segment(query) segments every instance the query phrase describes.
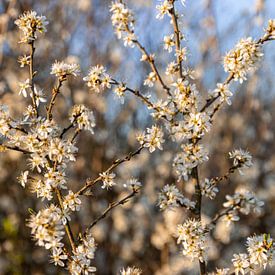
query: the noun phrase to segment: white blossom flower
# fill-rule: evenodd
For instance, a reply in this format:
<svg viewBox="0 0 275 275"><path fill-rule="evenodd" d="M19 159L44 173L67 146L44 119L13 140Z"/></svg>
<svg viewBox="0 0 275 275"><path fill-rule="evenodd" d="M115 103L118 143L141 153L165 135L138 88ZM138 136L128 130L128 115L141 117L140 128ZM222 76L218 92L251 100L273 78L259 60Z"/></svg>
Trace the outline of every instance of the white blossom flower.
<svg viewBox="0 0 275 275"><path fill-rule="evenodd" d="M60 248L55 248L52 250L51 261L49 261L55 264L53 265L60 265L58 266L64 267L65 265L63 261L66 260L67 260L68 256L65 254L64 254L62 249Z"/></svg>
<svg viewBox="0 0 275 275"><path fill-rule="evenodd" d="M27 170L23 172L22 171L21 175L17 178L22 187L25 188L25 186L28 180L29 171Z"/></svg>
<svg viewBox="0 0 275 275"><path fill-rule="evenodd" d="M225 101L228 105L231 105L232 103L230 99L230 98L233 94L232 93L229 89L228 85L226 84L218 83L217 86L218 87L214 90L213 95L214 97L219 96L220 96L220 101L223 102Z"/></svg>
<svg viewBox="0 0 275 275"><path fill-rule="evenodd" d="M78 129L82 130L83 129L89 131L93 134L94 133L93 129L95 126L95 118L93 112L87 108L83 105L74 105L71 112L70 117L70 121L76 125L77 125Z"/></svg>
<svg viewBox="0 0 275 275"><path fill-rule="evenodd" d="M238 273L245 274L247 273L247 270L250 264L249 262L248 255L244 253L239 253L241 254L234 254L233 256L234 258L232 260L234 266L235 272L236 275L240 274Z"/></svg>
<svg viewBox="0 0 275 275"><path fill-rule="evenodd" d="M80 210L81 200L80 200L78 195L72 192L70 189L68 195L65 196L63 203L64 209L66 209L68 208L73 211L78 211Z"/></svg>
<svg viewBox="0 0 275 275"><path fill-rule="evenodd" d="M91 90L96 92L98 93L102 91L107 88L109 88L111 87L110 80L111 80L109 75L106 73L106 69L102 66L101 65L97 65L97 66L91 68L88 75L82 79L86 82L87 82L88 88L89 86Z"/></svg>
<svg viewBox="0 0 275 275"><path fill-rule="evenodd" d="M80 66L77 64L68 64L63 61L59 62L60 61L55 61L55 63L53 63L51 70L51 74L53 74L61 80L67 79L65 78L68 76L78 76L80 72Z"/></svg>
<svg viewBox="0 0 275 275"><path fill-rule="evenodd" d="M170 34L172 35L164 36L164 49L168 51L169 53L172 52L172 47L175 46L174 35L175 34Z"/></svg>
<svg viewBox="0 0 275 275"><path fill-rule="evenodd" d="M206 178L203 182L200 183L201 190L202 194L211 199L213 199L217 196L216 195L218 192L219 191L214 182Z"/></svg>
<svg viewBox="0 0 275 275"><path fill-rule="evenodd" d="M30 80L28 79L24 82L20 82L19 84L20 88L19 95L21 95L22 93L23 97L24 97L26 98L28 94L27 93L27 89L31 87L30 82Z"/></svg>
<svg viewBox="0 0 275 275"><path fill-rule="evenodd" d="M34 11L28 11L19 16L19 17L15 22L15 23L23 33L23 37L21 38L20 43L29 43L34 40L36 39L36 31L42 33L46 32L46 26L48 23L45 16L38 16L36 12Z"/></svg>
<svg viewBox="0 0 275 275"><path fill-rule="evenodd" d="M156 8L158 11L158 13L156 17L158 19L163 19L164 15L170 15L169 13L172 8L173 8L173 6L168 0L164 0L162 4L156 6Z"/></svg>
<svg viewBox="0 0 275 275"><path fill-rule="evenodd" d="M240 40L235 47L235 48L229 51L224 58L224 70L227 72L232 73L233 77L236 82L238 79L241 84L245 79L246 81L246 76L248 72L254 70L257 64L263 55L260 45L253 41L251 37Z"/></svg>
<svg viewBox="0 0 275 275"><path fill-rule="evenodd" d="M94 238L92 237L90 233L89 233L85 235L80 244L76 247L76 249L73 253L72 260L69 265L69 269L70 273L74 275L83 274L87 275L92 273L96 271L95 267L91 265L91 260L93 260L95 255L96 246Z"/></svg>
<svg viewBox="0 0 275 275"><path fill-rule="evenodd" d="M162 143L164 143L163 135L164 135L161 129L155 125L151 127L153 128L147 128L147 130L146 134L142 134L139 136L137 138L140 144L144 146L149 148L149 152L151 153L155 151L156 149L157 148L161 150L162 150Z"/></svg>
<svg viewBox="0 0 275 275"><path fill-rule="evenodd" d="M134 17L133 16L132 12L128 9L124 3L117 2L113 2L111 5L110 11L112 14L111 18L112 22L113 27L114 25L116 36L117 34L118 39L120 39L124 36L130 34L128 33L133 34Z"/></svg>
<svg viewBox="0 0 275 275"><path fill-rule="evenodd" d="M126 180L128 181L124 184L123 185L125 188L138 189L142 186L141 182L137 181L139 180L135 178L130 178L132 179Z"/></svg>
<svg viewBox="0 0 275 275"><path fill-rule="evenodd" d="M156 74L155 72L150 72L147 78L145 79L144 84L145 85L151 87L153 87L154 83L154 81L155 83L157 79Z"/></svg>
<svg viewBox="0 0 275 275"><path fill-rule="evenodd" d="M125 270L124 268L120 271L120 275L141 275L142 273L141 269L134 267L127 267Z"/></svg>
<svg viewBox="0 0 275 275"><path fill-rule="evenodd" d="M189 199L183 196L175 185L165 185L159 194L158 203L159 206L161 210L164 210L174 208L181 206L185 206L187 209L191 209L195 207L195 202L190 201Z"/></svg>
<svg viewBox="0 0 275 275"><path fill-rule="evenodd" d="M245 151L241 149L237 149L229 153L229 157L233 159L233 165L237 167L238 167L239 172L242 174L242 168L248 168L252 166L252 157L248 151Z"/></svg>
<svg viewBox="0 0 275 275"><path fill-rule="evenodd" d="M198 220L193 219L189 219L184 222L184 224L179 224L177 228L177 239L178 237L177 243L182 245L182 251L183 255L190 257L192 260L197 259L202 262L206 260L206 256L205 253L207 249L206 240L207 242L207 234L200 221Z"/></svg>
<svg viewBox="0 0 275 275"><path fill-rule="evenodd" d="M114 173L103 172L99 174L101 178L103 183L102 188L103 189L105 189L106 187L107 190L115 185L116 185L116 184L113 179L114 179L116 175L114 174L116 173Z"/></svg>

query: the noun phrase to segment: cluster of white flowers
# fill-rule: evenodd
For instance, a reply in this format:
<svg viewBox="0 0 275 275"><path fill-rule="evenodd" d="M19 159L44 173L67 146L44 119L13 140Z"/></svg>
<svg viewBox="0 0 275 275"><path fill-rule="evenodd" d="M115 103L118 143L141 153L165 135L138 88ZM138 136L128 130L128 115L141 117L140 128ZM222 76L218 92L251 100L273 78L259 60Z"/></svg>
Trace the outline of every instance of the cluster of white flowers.
<svg viewBox="0 0 275 275"><path fill-rule="evenodd" d="M244 168L248 168L252 166L252 157L248 151L245 151L241 149L238 149L231 152L229 152L229 157L233 159L233 164L237 169L238 167L239 172L242 173L242 169Z"/></svg>
<svg viewBox="0 0 275 275"><path fill-rule="evenodd" d="M58 250L64 246L62 239L65 233L64 226L62 222L64 219L63 213L62 213L61 209L53 204L52 203L49 207L39 211L37 214L32 214L29 220L28 225L31 229L31 233L33 237L37 241L37 245L43 246L47 249L51 249L53 251Z"/></svg>
<svg viewBox="0 0 275 275"><path fill-rule="evenodd" d="M268 27L266 28L266 32L268 36L269 39L275 39L275 19L270 19L268 22Z"/></svg>
<svg viewBox="0 0 275 275"><path fill-rule="evenodd" d="M62 62L55 61L55 63L53 63L51 70L51 74L53 74L61 80L67 79L66 78L66 77L71 75L76 77L77 76L79 75L80 71L80 66L77 64L68 64L62 61Z"/></svg>
<svg viewBox="0 0 275 275"><path fill-rule="evenodd" d="M229 106L232 103L230 98L231 98L233 94L232 93L229 89L229 86L227 84L219 83L217 84L217 88L213 91L212 96L215 97L219 97L221 103L225 101Z"/></svg>
<svg viewBox="0 0 275 275"><path fill-rule="evenodd" d="M178 21L179 17L175 9L175 1L165 0L157 6L158 12L157 18L161 19L167 14L175 32L164 37L164 49L174 53L175 60L168 64L166 72L173 83L165 84L154 62L154 55L150 55L137 39L134 32L134 16L122 1L113 2L110 7L112 24L119 39L123 39L125 46L138 46L142 53L141 61L147 61L151 66L151 71L143 83L152 88L157 80L167 94L167 97L152 103L149 96L144 96L137 91L132 90L123 84L111 79L103 66L99 65L91 68L87 76L83 78L92 91L98 93L116 84L114 91L119 98L124 99L125 90L131 91L145 102L153 112L152 117L164 121L164 125L172 140L178 143L180 150L175 156L173 162L179 180L188 180L189 174L194 178L201 195L214 199L218 191L215 180L204 179L201 183L195 175L198 165L208 160L207 150L198 142L210 130L214 114L224 102L231 104L232 93L229 89L229 83L232 79L242 81L246 79L247 73L255 68L262 55L260 44L251 38L243 39L224 57L224 70L230 74L225 83L219 83L205 102L193 81L193 72L189 67L183 68L182 61L187 61L187 49L181 45L184 36L179 29ZM92 265L96 248L94 239L88 232L75 243L68 228L72 212L80 210L81 203L80 196L82 189L77 193L67 189L66 169L69 163L76 160L75 156L78 150L75 144L75 139L80 130L87 130L92 133L95 126L95 120L93 112L83 105L74 105L69 117L71 123L67 128L61 129L52 118L51 112L55 99L54 95L47 109L47 119L41 116L37 107L42 102L46 102L43 93L33 82L33 51L31 55L20 56L19 61L21 67L32 64L29 79L19 84L20 88L19 93L26 97L31 89L32 106L28 106L24 113L24 118L17 121L11 118L7 107L0 105L0 134L5 137L5 144L27 154L30 169L23 172L18 179L23 188L29 183L31 192L36 193L37 197L50 202L50 206L32 215L28 224L32 229L32 234L38 245L50 250L52 254L51 261L56 265L68 267L71 274L87 274L97 271ZM274 249L273 240L268 235L248 238L248 254L234 255L233 263L236 273L244 273L258 266L265 268L271 261ZM178 225L177 232L178 243L182 244L182 253L203 263L206 259L207 237L207 230L203 227L200 219L188 219L182 224ZM223 204L226 209L223 215L228 222L239 220L239 212L246 214L260 211L263 203L250 192L241 190L232 196L226 195L227 202ZM184 196L175 185L165 185L159 196L159 206L161 210L182 206L194 212L197 216L201 201L193 202ZM15 23L23 32L22 42L32 44L36 37L36 31L45 32L47 23L46 18L32 11L23 14ZM150 153L158 149L163 150L164 134L161 127L154 125L136 137L142 148L148 148ZM59 84L67 79L67 76L78 76L80 72L79 65L56 61L52 66L51 73L59 79ZM233 160L233 169L240 169L252 166L250 153L240 150L231 151L229 155ZM102 181L102 189L108 189L116 185L112 168L100 173L97 181ZM141 183L133 177L123 185L135 192L141 187ZM270 20L266 31L267 39L274 39L275 20ZM129 267L120 271L124 275L137 275L142 273L139 269ZM66 230L71 244L71 251L64 247L63 238ZM217 274L227 274L227 269L217 270ZM71 129L75 129L74 135L70 138L68 133ZM58 205L52 204L55 193ZM55 87L52 91L58 93Z"/></svg>
<svg viewBox="0 0 275 275"><path fill-rule="evenodd" d="M36 31L42 33L46 32L46 26L48 23L45 16L38 16L36 12L34 11L28 11L21 15L20 16L15 22L15 23L23 33L23 36L20 41L22 43L29 43L37 38L36 35Z"/></svg>
<svg viewBox="0 0 275 275"><path fill-rule="evenodd" d="M93 260L95 255L96 246L95 241L91 234L89 232L81 241L81 243L77 246L75 251L73 251L72 261L70 261L69 266L69 270L72 275L85 274L90 274L95 272L96 268L95 267L91 265L91 260Z"/></svg>
<svg viewBox="0 0 275 275"><path fill-rule="evenodd" d="M208 160L208 157L207 152L203 146L199 144L194 145L192 144L184 144L180 147L182 148L182 152L177 154L175 158L174 157L173 166L175 167L179 180L183 177L186 181L188 178L188 176L191 172L193 168L202 163Z"/></svg>
<svg viewBox="0 0 275 275"><path fill-rule="evenodd" d="M203 227L202 226L201 221L194 219L188 219L182 224L178 225L177 230L177 243L180 243L182 246L182 251L183 255L185 255L191 258L192 260L197 259L202 262L206 260L206 255L205 253L207 249L207 233Z"/></svg>
<svg viewBox="0 0 275 275"><path fill-rule="evenodd" d="M170 16L170 11L173 7L172 3L168 0L164 0L161 4L156 6L156 7L158 11L158 13L156 17L158 19L163 19L164 15L166 15Z"/></svg>
<svg viewBox="0 0 275 275"><path fill-rule="evenodd" d="M274 242L272 238L266 234L261 235L257 235L250 237L248 237L246 245L247 245L247 253L234 254L232 260L234 268L235 274L248 274L246 273L254 274L258 274L261 270L266 268L269 265L273 265L273 259L275 251Z"/></svg>
<svg viewBox="0 0 275 275"><path fill-rule="evenodd" d="M113 186L117 184L114 181L115 175L116 177L115 173L114 173L103 172L98 175L101 177L103 183L102 188L103 189L105 189L106 187L107 190Z"/></svg>
<svg viewBox="0 0 275 275"><path fill-rule="evenodd" d="M146 80L145 78L144 85L147 85L149 87L153 87L153 86L157 79L156 74L155 72L150 72L147 78Z"/></svg>
<svg viewBox="0 0 275 275"><path fill-rule="evenodd" d="M110 80L110 76L106 73L106 69L102 66L100 65L98 65L91 68L88 75L82 79L87 82L88 88L89 86L91 90L98 93L106 89L111 87Z"/></svg>
<svg viewBox="0 0 275 275"><path fill-rule="evenodd" d="M10 131L10 124L11 120L8 106L4 105L0 105L0 135L2 135L8 137L9 134L13 134Z"/></svg>
<svg viewBox="0 0 275 275"><path fill-rule="evenodd" d="M164 143L163 134L162 129L155 125L150 128L147 128L147 132L146 133L142 133L137 136L137 139L142 146L147 147L148 147L150 153L154 152L156 149L157 148L161 150L163 149L162 147L162 143Z"/></svg>
<svg viewBox="0 0 275 275"><path fill-rule="evenodd" d="M139 189L142 185L141 182L137 181L139 180L135 178L130 178L130 179L126 181L126 182L123 186L126 188L134 189L135 190Z"/></svg>
<svg viewBox="0 0 275 275"><path fill-rule="evenodd" d="M120 275L141 275L142 273L141 269L134 267L127 267L125 270L124 268L120 271Z"/></svg>
<svg viewBox="0 0 275 275"><path fill-rule="evenodd" d="M186 207L187 209L191 209L195 208L195 202L190 201L189 199L183 196L183 195L178 189L175 185L165 185L159 194L158 204L161 210L164 210L182 206Z"/></svg>
<svg viewBox="0 0 275 275"><path fill-rule="evenodd" d="M168 51L170 53L172 52L173 48L175 45L175 39L174 34L170 34L172 35L164 36L164 49Z"/></svg>
<svg viewBox="0 0 275 275"><path fill-rule="evenodd" d="M224 207L228 209L228 211L225 217L225 221L226 220L228 224L232 221L238 221L239 219L238 212L243 213L241 214L247 215L253 212L258 214L261 213L264 202L260 200L252 193L248 191L244 190L240 190L240 191L235 193L233 196L227 195L226 196L227 201L223 204Z"/></svg>
<svg viewBox="0 0 275 275"><path fill-rule="evenodd" d="M73 193L70 189L68 195L66 195L63 202L63 206L65 210L68 208L72 211L79 211L80 209L81 201L78 196L78 194Z"/></svg>
<svg viewBox="0 0 275 275"><path fill-rule="evenodd" d="M239 80L241 84L246 78L247 73L252 70L255 69L256 65L259 61L263 55L260 45L250 37L239 41L235 47L235 48L229 51L224 58L224 70L227 72L232 73L234 80Z"/></svg>
<svg viewBox="0 0 275 275"><path fill-rule="evenodd" d="M124 103L124 99L126 88L124 84L122 83L120 83L114 90L114 92L116 95L121 101L121 103Z"/></svg>
<svg viewBox="0 0 275 275"><path fill-rule="evenodd" d="M219 190L218 189L216 186L215 182L206 178L203 182L200 183L201 191L202 195L203 195L211 199L214 199Z"/></svg>
<svg viewBox="0 0 275 275"><path fill-rule="evenodd" d="M121 0L118 2L113 2L111 6L110 10L112 14L111 18L113 26L114 26L117 37L124 40L124 44L125 46L134 47L134 45L133 41L137 39L134 33L134 23L135 21L132 13Z"/></svg>
<svg viewBox="0 0 275 275"><path fill-rule="evenodd" d="M83 105L76 105L74 106L73 107L70 116L70 120L73 124L77 125L78 129L82 130L82 129L90 131L93 135L94 132L93 129L95 126L95 118L93 112Z"/></svg>

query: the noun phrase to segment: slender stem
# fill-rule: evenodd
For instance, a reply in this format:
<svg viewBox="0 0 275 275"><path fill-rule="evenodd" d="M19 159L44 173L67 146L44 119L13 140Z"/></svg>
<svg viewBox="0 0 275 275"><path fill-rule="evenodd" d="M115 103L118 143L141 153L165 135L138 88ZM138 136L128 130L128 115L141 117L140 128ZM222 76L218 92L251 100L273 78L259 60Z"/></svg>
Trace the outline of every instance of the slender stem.
<svg viewBox="0 0 275 275"><path fill-rule="evenodd" d="M142 53L142 54L146 56L146 61L149 63L152 70L155 74L161 85L166 92L171 96L170 90L169 88L164 82L155 64L154 58L148 54L148 53L144 46L137 40L133 40L133 43L139 48Z"/></svg>
<svg viewBox="0 0 275 275"><path fill-rule="evenodd" d="M81 129L77 128L79 129L76 129L74 134L73 137L72 137L70 142L73 143L76 138L81 131Z"/></svg>
<svg viewBox="0 0 275 275"><path fill-rule="evenodd" d="M178 17L177 17L174 5L174 0L173 3L173 7L170 11L171 19L172 17L172 22L174 30L175 38L176 50L177 50L179 54L179 52L181 49L181 45L180 41L181 39L181 35L178 24ZM182 63L182 61L179 55L178 54L177 61L179 69L179 77L182 78L183 78Z"/></svg>
<svg viewBox="0 0 275 275"><path fill-rule="evenodd" d="M195 182L195 203L196 201L195 210L195 218L201 221L201 217L202 211L201 213L202 201L202 194L200 185L199 181L198 168L197 166L193 168L191 174L192 177ZM199 261L200 269L200 274L202 275L206 274L206 262L204 261Z"/></svg>
<svg viewBox="0 0 275 275"><path fill-rule="evenodd" d="M126 86L125 85L125 89L136 96L141 99L141 101L145 103L148 107L148 108L153 109L158 112L164 111L162 109L162 108L155 106L154 105L149 99L144 96L137 90L135 90ZM115 85L119 85L120 83L114 79L113 78L111 83L110 81L111 84ZM168 121L170 120L166 117L168 116L163 115L162 118Z"/></svg>
<svg viewBox="0 0 275 275"><path fill-rule="evenodd" d="M120 159L115 160L109 168L104 171L106 173L108 173L115 169L118 166L123 163L127 161L130 161L134 156L139 154L142 150L144 147L140 146L136 151L130 153L124 157ZM75 194L79 195L82 195L92 186L101 180L101 176L100 176L93 180L89 178L87 179L85 185Z"/></svg>
<svg viewBox="0 0 275 275"><path fill-rule="evenodd" d="M35 54L34 40L32 40L29 42L30 48L30 54L29 71L29 76L31 91L32 105L36 113L37 118L39 116L38 112L38 108L36 102L36 95L34 91L34 84L33 79L35 75L34 70L34 52ZM34 37L34 32L36 31L33 31L33 35Z"/></svg>
<svg viewBox="0 0 275 275"><path fill-rule="evenodd" d="M58 82L57 86L53 88L52 92L52 96L48 107L47 108L47 118L48 120L52 120L52 110L54 106L57 95L60 93L60 89L64 80L59 78L58 81Z"/></svg>
<svg viewBox="0 0 275 275"><path fill-rule="evenodd" d="M90 225L87 230L88 231L94 227L98 222L106 217L106 215L116 207L120 205L122 205L126 203L131 198L135 196L138 192L138 190L137 189L133 189L132 193L131 193L125 197L118 201L113 202L109 204L108 208L105 209L102 214L95 219Z"/></svg>
<svg viewBox="0 0 275 275"><path fill-rule="evenodd" d="M66 218L65 230L69 240L72 250L75 251L75 249L76 249L73 235L68 219ZM56 193L59 205L63 213L64 210L63 205L63 201L61 192L57 187L55 190L55 194Z"/></svg>
<svg viewBox="0 0 275 275"><path fill-rule="evenodd" d="M0 148L1 150L1 146L4 150L7 149L15 151L21 152L25 154L30 154L32 153L28 151L20 148L21 147L15 146L11 146L0 143Z"/></svg>

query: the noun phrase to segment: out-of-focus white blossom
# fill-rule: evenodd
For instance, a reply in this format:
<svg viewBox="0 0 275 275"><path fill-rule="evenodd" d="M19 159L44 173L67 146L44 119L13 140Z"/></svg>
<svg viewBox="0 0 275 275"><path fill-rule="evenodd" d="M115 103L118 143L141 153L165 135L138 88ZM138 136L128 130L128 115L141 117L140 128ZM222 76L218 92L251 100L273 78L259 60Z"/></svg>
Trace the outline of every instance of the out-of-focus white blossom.
<svg viewBox="0 0 275 275"><path fill-rule="evenodd" d="M55 61L55 63L53 63L51 70L51 74L53 74L61 80L67 79L65 78L68 76L78 76L80 72L80 68L78 64L68 64L63 61L59 62L60 61Z"/></svg>
<svg viewBox="0 0 275 275"><path fill-rule="evenodd" d="M124 267L121 271L120 269L120 275L141 275L142 273L141 269L134 267L128 267L125 269Z"/></svg>
<svg viewBox="0 0 275 275"><path fill-rule="evenodd" d="M169 2L171 1L165 0L161 4L156 6L156 8L158 11L158 13L156 17L158 19L163 19L164 15L170 15L170 11L173 7L173 5Z"/></svg>
<svg viewBox="0 0 275 275"><path fill-rule="evenodd" d="M137 181L139 180L135 178L132 178L128 180L127 179L126 183L123 184L123 185L125 188L138 189L142 186L141 182Z"/></svg>
<svg viewBox="0 0 275 275"><path fill-rule="evenodd" d="M103 183L102 188L103 189L105 189L106 187L107 190L117 184L114 181L115 175L116 177L115 173L114 173L103 172L99 174L101 178Z"/></svg>

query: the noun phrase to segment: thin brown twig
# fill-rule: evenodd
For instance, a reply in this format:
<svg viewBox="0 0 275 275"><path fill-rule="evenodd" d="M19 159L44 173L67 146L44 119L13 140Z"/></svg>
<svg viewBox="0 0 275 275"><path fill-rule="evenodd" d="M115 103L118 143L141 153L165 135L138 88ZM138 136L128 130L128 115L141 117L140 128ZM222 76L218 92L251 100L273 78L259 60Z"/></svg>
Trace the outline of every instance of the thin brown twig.
<svg viewBox="0 0 275 275"><path fill-rule="evenodd" d="M32 103L34 109L37 117L39 116L38 112L38 108L36 102L36 95L34 91L34 84L33 79L35 75L34 68L34 52L35 54L34 40L32 40L29 42L30 48L30 56L29 67L29 71L30 79L29 77L30 82ZM35 30L33 30L33 34L32 36L34 37Z"/></svg>
<svg viewBox="0 0 275 275"><path fill-rule="evenodd" d="M122 158L115 160L109 168L104 171L106 173L108 173L115 169L118 166L123 163L127 161L130 161L134 156L139 154L144 148L143 145L136 150L137 151L131 152L129 154ZM98 182L102 179L101 176L100 176L93 180L89 178L86 181L85 185L77 192L75 193L78 195L82 195L92 186Z"/></svg>
<svg viewBox="0 0 275 275"><path fill-rule="evenodd" d="M72 231L70 225L70 224L67 218L66 219L66 224L64 225L66 233L68 237L72 250L73 251L75 251L76 247L75 248L75 243ZM56 187L55 191L58 201L60 209L61 207L62 212L64 211L63 202L61 191L57 188Z"/></svg>
<svg viewBox="0 0 275 275"><path fill-rule="evenodd" d="M124 83L122 83L127 91L128 91L136 96L141 99L141 101L147 105L149 107L147 108L153 109L158 112L164 111L159 107L155 106L154 105L149 99L144 96L137 90L135 90L131 88L124 85ZM118 85L120 84L117 80L113 79L111 79L113 80L109 83L114 85ZM166 117L168 116L163 115L162 118L168 121L170 120Z"/></svg>
<svg viewBox="0 0 275 275"><path fill-rule="evenodd" d="M157 68L153 57L150 55L149 54L143 45L137 40L133 40L133 43L139 48L142 53L142 54L146 56L146 61L149 63L152 70L155 74L161 85L166 92L171 96L170 90L169 88L164 82Z"/></svg>
<svg viewBox="0 0 275 275"><path fill-rule="evenodd" d="M47 118L48 120L52 120L52 112L56 99L56 98L60 92L60 87L61 89L62 84L65 79L60 79L59 77L57 86L53 88L52 92L52 96L49 104L47 108L46 106L47 112Z"/></svg>
<svg viewBox="0 0 275 275"><path fill-rule="evenodd" d="M170 16L171 14L172 21L175 37L176 50L177 50L179 54L179 52L181 49L181 35L178 24L178 17L177 17L174 5L175 2L173 0L172 6L173 4L173 8L170 11ZM182 63L182 61L179 55L177 57L177 61L179 69L179 77L182 78L183 78Z"/></svg>
<svg viewBox="0 0 275 275"><path fill-rule="evenodd" d="M102 214L95 219L90 225L87 230L88 231L92 229L98 222L106 217L106 215L116 207L120 205L122 205L126 203L131 198L135 196L138 192L138 190L134 188L132 192L120 200L110 203L108 207L104 210Z"/></svg>
<svg viewBox="0 0 275 275"><path fill-rule="evenodd" d="M21 152L25 154L31 154L31 152L21 148L17 146L12 146L6 145L2 143L0 143L0 148L1 146L4 150L7 149L15 151Z"/></svg>

